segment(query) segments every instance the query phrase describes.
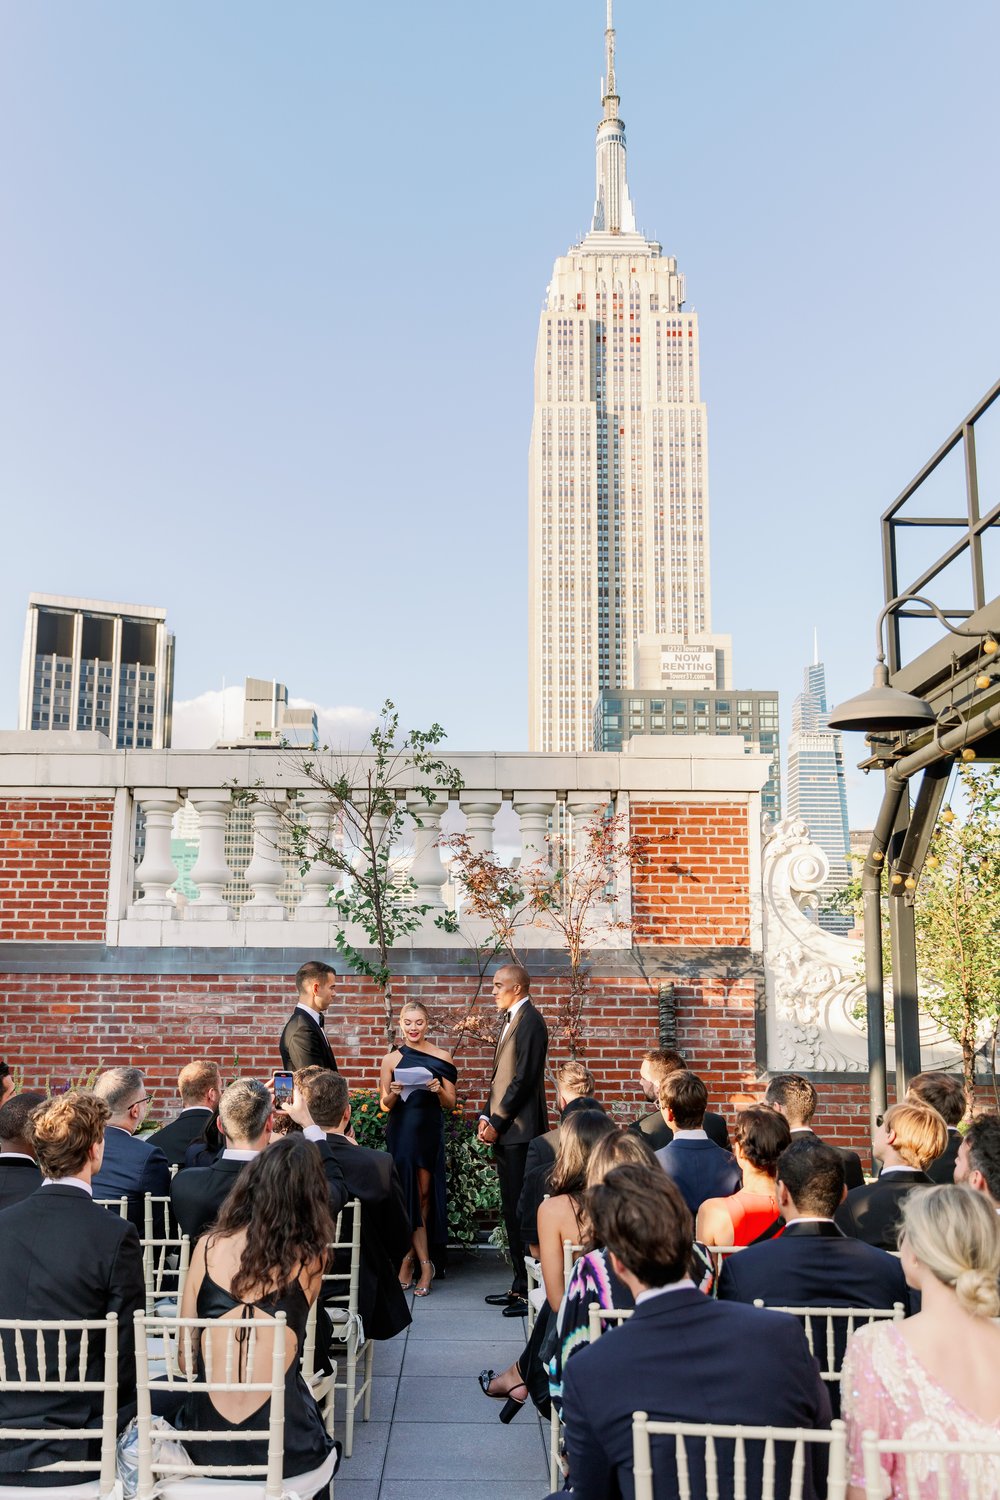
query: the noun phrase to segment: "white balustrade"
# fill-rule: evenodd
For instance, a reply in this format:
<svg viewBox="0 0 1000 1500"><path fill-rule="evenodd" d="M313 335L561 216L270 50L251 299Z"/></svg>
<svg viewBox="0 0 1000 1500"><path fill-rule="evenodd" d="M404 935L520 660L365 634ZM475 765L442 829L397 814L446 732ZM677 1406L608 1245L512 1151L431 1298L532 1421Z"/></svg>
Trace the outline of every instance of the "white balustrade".
<svg viewBox="0 0 1000 1500"><path fill-rule="evenodd" d="M466 836L470 849L476 854L485 854L493 851L494 833L494 820L502 805L502 800L497 793L476 790L471 792L463 791L459 804L466 817Z"/></svg>
<svg viewBox="0 0 1000 1500"><path fill-rule="evenodd" d="M185 920L229 920L233 914L230 904L224 898L224 889L232 875L225 856L226 823L232 804L228 795L223 799L218 788L189 790L188 796L199 815L200 840L197 860L189 876L198 889L198 897L188 903L184 913Z"/></svg>
<svg viewBox="0 0 1000 1500"><path fill-rule="evenodd" d="M299 921L314 921L321 911L329 907L331 889L342 884L342 876L335 866L323 860L318 852L332 848L338 831L336 814L328 798L304 796L299 803L304 816L307 833L304 850L309 866L303 878L303 890L300 902L293 915Z"/></svg>
<svg viewBox="0 0 1000 1500"><path fill-rule="evenodd" d="M129 914L144 919L171 919L178 913L167 893L177 879L177 871L171 855L171 828L173 816L180 804L176 791L135 789L134 797L143 813L145 825L143 857L135 872L136 882L142 890L142 896L129 907Z"/></svg>
<svg viewBox="0 0 1000 1500"><path fill-rule="evenodd" d="M429 802L419 793L409 792L407 796L407 806L416 823L413 839L414 850L409 873L416 886L414 897L416 904L443 909L442 889L447 879L447 873L443 864L439 847L441 819L448 806L448 794L432 795Z"/></svg>
<svg viewBox="0 0 1000 1500"><path fill-rule="evenodd" d="M555 796L541 792L527 792L514 795L513 806L520 820L522 851L521 859L525 864L548 859L548 836L555 805Z"/></svg>
<svg viewBox="0 0 1000 1500"><path fill-rule="evenodd" d="M278 854L281 820L274 806L262 800L253 805L253 856L243 876L254 895L245 905L242 914L252 919L270 921L284 920L286 916L285 908L279 899L278 892L285 880L285 871Z"/></svg>

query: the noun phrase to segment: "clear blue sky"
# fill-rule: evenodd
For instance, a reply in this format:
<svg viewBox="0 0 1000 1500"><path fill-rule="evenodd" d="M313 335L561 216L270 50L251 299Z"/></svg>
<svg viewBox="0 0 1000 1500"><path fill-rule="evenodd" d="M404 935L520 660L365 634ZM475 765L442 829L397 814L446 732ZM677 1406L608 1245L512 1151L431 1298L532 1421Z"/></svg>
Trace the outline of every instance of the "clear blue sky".
<svg viewBox="0 0 1000 1500"><path fill-rule="evenodd" d="M537 317L552 263L589 224L604 0L342 4L337 0L7 1L0 12L0 483L5 515L0 563L0 725L14 726L23 613L30 589L166 604L177 639L177 697L187 700L249 674L278 677L322 706L372 708L389 693L412 723L443 722L456 750L526 745L526 464ZM950 13L924 0L850 0L837 6L617 0L619 82L639 224L679 260L701 320L703 391L709 410L715 628L733 633L737 684L781 689L785 725L817 625L833 699L868 683L880 589L878 514L999 372L1000 220L993 151L1000 8L971 0ZM869 817L874 796L851 789L853 822Z"/></svg>

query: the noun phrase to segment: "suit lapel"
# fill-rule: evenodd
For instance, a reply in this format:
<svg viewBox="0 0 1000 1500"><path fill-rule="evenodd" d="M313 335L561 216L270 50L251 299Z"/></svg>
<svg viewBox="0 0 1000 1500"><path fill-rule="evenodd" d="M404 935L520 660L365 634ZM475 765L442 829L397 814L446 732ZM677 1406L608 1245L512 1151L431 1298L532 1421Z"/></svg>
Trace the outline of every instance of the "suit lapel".
<svg viewBox="0 0 1000 1500"><path fill-rule="evenodd" d="M501 1055L509 1043L512 1036L522 1020L530 1005L530 1000L521 1007L517 1015L510 1024L506 1026L503 1034L498 1040L494 1061L494 1074Z"/></svg>

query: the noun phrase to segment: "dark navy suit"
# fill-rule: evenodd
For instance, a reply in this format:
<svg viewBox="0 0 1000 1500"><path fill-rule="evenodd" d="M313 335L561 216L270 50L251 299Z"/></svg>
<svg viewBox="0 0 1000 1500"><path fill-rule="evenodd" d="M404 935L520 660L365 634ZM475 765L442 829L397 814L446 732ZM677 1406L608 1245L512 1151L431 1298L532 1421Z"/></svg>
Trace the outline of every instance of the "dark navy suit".
<svg viewBox="0 0 1000 1500"><path fill-rule="evenodd" d="M927 1175L934 1184L951 1184L954 1180L954 1171L957 1159L957 1154L962 1142L962 1134L954 1127L948 1126L948 1141L945 1151L928 1166Z"/></svg>
<svg viewBox="0 0 1000 1500"><path fill-rule="evenodd" d="M170 1175L167 1158L158 1147L122 1129L110 1125L105 1130L104 1153L101 1169L92 1179L93 1197L97 1200L117 1200L124 1196L128 1198L128 1220L136 1226L140 1236L145 1236L144 1217L144 1194L166 1197L169 1193ZM154 1235L162 1236L165 1231L163 1216L158 1214L153 1223Z"/></svg>
<svg viewBox="0 0 1000 1500"><path fill-rule="evenodd" d="M668 1145L656 1151L656 1159L680 1190L692 1214L696 1215L703 1201L715 1197L728 1197L742 1187L742 1174L734 1156L709 1140L681 1138L674 1137Z"/></svg>
<svg viewBox="0 0 1000 1500"><path fill-rule="evenodd" d="M899 1221L906 1195L915 1187L930 1184L931 1178L922 1171L894 1171L877 1178L874 1182L850 1191L836 1211L835 1221L845 1234L887 1251L895 1251L898 1247Z"/></svg>
<svg viewBox="0 0 1000 1500"><path fill-rule="evenodd" d="M832 1221L792 1221L777 1238L747 1248L725 1260L720 1276L718 1298L749 1303L759 1298L769 1305L891 1308L897 1301L908 1307L908 1290L899 1261L883 1250L844 1235ZM835 1356L838 1369L846 1346L846 1325L834 1324ZM839 1390L834 1394L836 1407Z"/></svg>
<svg viewBox="0 0 1000 1500"><path fill-rule="evenodd" d="M641 1302L629 1320L571 1356L564 1368L564 1423L574 1500L633 1500L632 1414L640 1409L656 1420L828 1428L830 1421L830 1402L798 1321L788 1315L718 1302L693 1289L677 1289ZM657 1500L675 1500L673 1441L661 1437L652 1439ZM706 1490L699 1447L688 1444L692 1500L703 1500ZM720 1494L734 1494L730 1445L719 1443ZM804 1500L823 1492L825 1463L821 1458L813 1476L807 1463ZM791 1452L784 1444L778 1451L776 1495L786 1489ZM747 1500L760 1495L759 1459L748 1464Z"/></svg>

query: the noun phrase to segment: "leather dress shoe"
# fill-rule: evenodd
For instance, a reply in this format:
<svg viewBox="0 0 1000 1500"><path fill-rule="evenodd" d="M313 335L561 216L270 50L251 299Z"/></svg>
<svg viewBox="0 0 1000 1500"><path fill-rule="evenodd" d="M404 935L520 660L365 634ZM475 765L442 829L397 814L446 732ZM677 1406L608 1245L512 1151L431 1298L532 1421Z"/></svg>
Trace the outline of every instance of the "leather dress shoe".
<svg viewBox="0 0 1000 1500"><path fill-rule="evenodd" d="M508 1292L500 1294L490 1294L484 1297L485 1304L492 1306L505 1308L513 1302L520 1299L520 1294L512 1292Z"/></svg>
<svg viewBox="0 0 1000 1500"><path fill-rule="evenodd" d="M511 1318L518 1317L525 1317L528 1312L528 1300L524 1297L518 1297L511 1301L509 1305L502 1310L502 1316Z"/></svg>

